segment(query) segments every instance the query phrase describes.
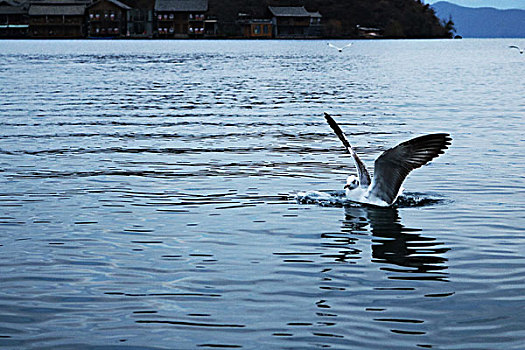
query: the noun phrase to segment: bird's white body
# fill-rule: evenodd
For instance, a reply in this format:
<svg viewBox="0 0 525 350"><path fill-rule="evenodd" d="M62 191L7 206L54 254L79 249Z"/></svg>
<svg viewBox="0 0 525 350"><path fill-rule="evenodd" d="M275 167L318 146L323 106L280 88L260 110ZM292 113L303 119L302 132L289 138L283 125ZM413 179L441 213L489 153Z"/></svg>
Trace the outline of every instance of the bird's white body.
<svg viewBox="0 0 525 350"><path fill-rule="evenodd" d="M384 207L390 206L391 205L379 198L370 192L372 185L367 188L360 187L357 179L354 175L350 175L347 179L347 184L345 188L346 199L350 201L355 202L377 206ZM401 188L398 195L402 192L403 188Z"/></svg>
<svg viewBox="0 0 525 350"><path fill-rule="evenodd" d="M371 204L367 196L368 194L368 189L364 189L360 187L356 187L358 188L349 189L351 188L346 188L346 198L351 201L360 203Z"/></svg>
<svg viewBox="0 0 525 350"><path fill-rule="evenodd" d="M357 188L352 190L346 189L346 197L349 201L376 206L383 207L388 207L392 205L370 194L368 190L364 190L361 188Z"/></svg>

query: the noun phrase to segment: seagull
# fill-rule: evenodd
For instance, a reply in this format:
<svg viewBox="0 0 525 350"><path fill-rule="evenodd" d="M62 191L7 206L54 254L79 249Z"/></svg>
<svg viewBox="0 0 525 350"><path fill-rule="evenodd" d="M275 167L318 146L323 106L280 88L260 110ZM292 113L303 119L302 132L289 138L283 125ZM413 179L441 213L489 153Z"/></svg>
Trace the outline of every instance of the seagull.
<svg viewBox="0 0 525 350"><path fill-rule="evenodd" d="M449 134L445 133L428 134L411 139L383 152L375 161L374 176L372 180L364 164L352 148L347 138L339 126L329 114L325 113L325 117L328 123L345 147L347 152L351 155L357 169L358 177L350 174L345 185L346 198L350 201L382 207L388 207L394 204L403 189L402 184L411 171L426 164L444 152L452 140Z"/></svg>
<svg viewBox="0 0 525 350"><path fill-rule="evenodd" d="M524 53L524 49L522 49L519 47L514 45L510 45L512 46L509 46L509 48L514 48L518 50L520 54L523 54Z"/></svg>
<svg viewBox="0 0 525 350"><path fill-rule="evenodd" d="M328 46L336 49L340 52L342 52L344 48L349 47L353 44L351 43L350 43L342 47L339 47L334 45L330 43L328 43Z"/></svg>

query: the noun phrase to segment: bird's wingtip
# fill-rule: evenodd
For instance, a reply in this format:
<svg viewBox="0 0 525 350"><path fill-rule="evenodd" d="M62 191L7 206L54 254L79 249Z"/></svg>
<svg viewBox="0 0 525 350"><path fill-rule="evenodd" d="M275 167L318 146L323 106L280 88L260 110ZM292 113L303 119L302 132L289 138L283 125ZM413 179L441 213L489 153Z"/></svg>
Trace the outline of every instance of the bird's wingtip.
<svg viewBox="0 0 525 350"><path fill-rule="evenodd" d="M436 135L439 136L442 140L443 144L445 148L445 149L449 147L447 146L450 146L453 139L449 133L440 133Z"/></svg>
<svg viewBox="0 0 525 350"><path fill-rule="evenodd" d="M453 140L450 134L448 133L440 133L436 135L440 141L441 139L442 150L448 149L448 145L449 147L452 143L452 139ZM442 154L441 152L440 154Z"/></svg>
<svg viewBox="0 0 525 350"><path fill-rule="evenodd" d="M445 137L445 141L447 146L451 145L453 139L452 139L451 135L447 133Z"/></svg>
<svg viewBox="0 0 525 350"><path fill-rule="evenodd" d="M451 145L450 144L452 140L452 138L450 134L448 133L443 133L439 134L443 137L443 139L447 145Z"/></svg>

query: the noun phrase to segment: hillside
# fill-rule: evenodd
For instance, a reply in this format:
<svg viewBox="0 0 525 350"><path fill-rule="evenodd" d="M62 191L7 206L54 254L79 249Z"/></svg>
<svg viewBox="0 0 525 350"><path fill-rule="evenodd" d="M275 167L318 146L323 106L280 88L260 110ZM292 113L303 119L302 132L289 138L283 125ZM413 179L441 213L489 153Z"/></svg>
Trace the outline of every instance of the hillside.
<svg viewBox="0 0 525 350"><path fill-rule="evenodd" d="M247 13L255 17L269 17L267 6L305 6L308 11L318 11L322 14L327 36L336 37L357 37L356 26L373 27L383 29L385 37L398 38L424 38L447 37L451 36L441 23L430 6L414 0L269 0L209 0L209 13L216 16L223 25L222 30L226 33L233 32L238 12Z"/></svg>
<svg viewBox="0 0 525 350"><path fill-rule="evenodd" d="M464 37L481 38L494 38L525 37L525 10L502 10L491 8L474 8L464 7L442 1L431 5L435 10L438 17L443 19L447 19L451 17L456 29L456 33Z"/></svg>

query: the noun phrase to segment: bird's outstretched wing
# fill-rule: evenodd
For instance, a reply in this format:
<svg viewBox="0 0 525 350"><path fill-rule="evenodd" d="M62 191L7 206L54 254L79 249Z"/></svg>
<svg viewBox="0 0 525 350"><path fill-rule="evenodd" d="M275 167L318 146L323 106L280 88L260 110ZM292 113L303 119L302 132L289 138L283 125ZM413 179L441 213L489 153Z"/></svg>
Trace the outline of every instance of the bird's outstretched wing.
<svg viewBox="0 0 525 350"><path fill-rule="evenodd" d="M340 51L341 51L345 48L349 47L353 44L351 43L347 44L341 47L339 47L330 43L328 43L328 46L336 49Z"/></svg>
<svg viewBox="0 0 525 350"><path fill-rule="evenodd" d="M520 47L514 45L510 45L509 48L514 48L518 50L521 50Z"/></svg>
<svg viewBox="0 0 525 350"><path fill-rule="evenodd" d="M352 157L358 172L360 186L364 188L368 188L371 182L369 174L364 164L352 148L346 136L343 132L339 126L335 121L329 114L325 113L325 117L328 123L335 133L339 138L345 147L347 151Z"/></svg>
<svg viewBox="0 0 525 350"><path fill-rule="evenodd" d="M375 164L374 175L369 195L377 197L381 199L390 205L395 201L398 195L402 184L411 171L424 165L439 155L444 153L451 141L450 135L445 133L420 136L404 142L384 152L376 159Z"/></svg>

